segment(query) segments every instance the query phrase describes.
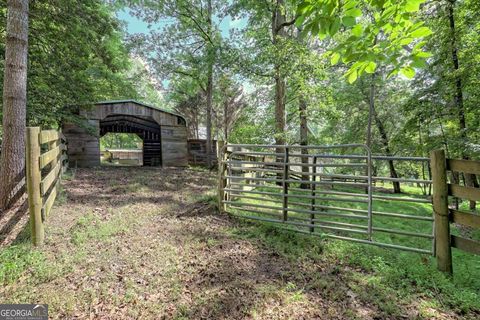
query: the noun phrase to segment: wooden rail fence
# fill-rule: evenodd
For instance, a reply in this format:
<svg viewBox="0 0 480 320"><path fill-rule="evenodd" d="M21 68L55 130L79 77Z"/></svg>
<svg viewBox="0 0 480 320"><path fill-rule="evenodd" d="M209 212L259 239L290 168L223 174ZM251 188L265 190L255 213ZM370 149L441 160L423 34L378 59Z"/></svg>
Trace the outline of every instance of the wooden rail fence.
<svg viewBox="0 0 480 320"><path fill-rule="evenodd" d="M480 215L475 213L469 212L449 206L449 198L454 197L472 201L480 201L480 188L468 186L463 186L455 179L448 180L448 172L480 175L480 161L447 159L443 150L436 150L431 152L431 161L433 185L433 206L435 214L435 250L438 269L449 274L453 273L451 247L474 254L480 254L480 242L469 238L452 234L450 224L453 223L475 229L480 229Z"/></svg>
<svg viewBox="0 0 480 320"><path fill-rule="evenodd" d="M26 134L26 178L32 237L33 244L37 246L43 244L44 238L44 224L50 212L58 193L59 183L62 174L67 167L66 140L63 134L55 130L42 130L38 127L28 127Z"/></svg>

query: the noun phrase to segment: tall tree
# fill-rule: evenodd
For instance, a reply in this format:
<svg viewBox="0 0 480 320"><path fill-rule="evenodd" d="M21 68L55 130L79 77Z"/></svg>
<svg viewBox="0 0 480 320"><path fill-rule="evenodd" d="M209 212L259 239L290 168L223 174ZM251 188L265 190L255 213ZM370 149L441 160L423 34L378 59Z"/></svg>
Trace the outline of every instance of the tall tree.
<svg viewBox="0 0 480 320"><path fill-rule="evenodd" d="M274 68L275 88L275 122L276 132L275 141L277 145L285 145L285 119L286 115L285 104L285 94L286 88L284 72L280 62L276 60ZM276 0L276 4L272 16L272 41L277 50L281 50L282 41L287 35L285 28L286 21L285 12L286 9L284 0Z"/></svg>
<svg viewBox="0 0 480 320"><path fill-rule="evenodd" d="M212 165L212 116L213 94L213 72L215 57L215 49L211 40L213 38L212 10L212 0L207 0L207 36L210 40L207 43L207 77L206 100L206 143L206 147L207 151L206 158L206 164L209 169Z"/></svg>
<svg viewBox="0 0 480 320"><path fill-rule="evenodd" d="M1 179L0 188L0 210L7 208L12 197L12 192L15 192L24 176L25 162L25 144L27 89L27 68L28 46L28 25L29 21L28 16L29 4L29 0L7 0L7 17L4 82L3 87L3 136L0 163L0 175Z"/></svg>

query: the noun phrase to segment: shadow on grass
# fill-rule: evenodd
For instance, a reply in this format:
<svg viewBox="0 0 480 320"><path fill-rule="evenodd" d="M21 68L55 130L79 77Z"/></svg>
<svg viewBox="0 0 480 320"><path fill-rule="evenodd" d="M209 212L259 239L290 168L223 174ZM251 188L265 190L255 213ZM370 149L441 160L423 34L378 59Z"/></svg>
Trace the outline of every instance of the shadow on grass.
<svg viewBox="0 0 480 320"><path fill-rule="evenodd" d="M390 290L377 290L370 292L371 287L361 282L346 264L324 254L322 241L272 227L241 222L227 215L219 215L212 206L204 202L197 202L191 206L195 209L186 214L178 215L183 219L191 219L191 225L196 226L183 231L183 237L192 238L198 242L207 244L197 252L192 264L201 266L183 280L192 294L191 303L180 308L176 316L192 319L241 319L258 316L269 316L275 318L310 319L314 318L343 319L349 318L390 317L413 312L397 305L398 300ZM196 220L213 215L223 227L217 228L205 228Z"/></svg>

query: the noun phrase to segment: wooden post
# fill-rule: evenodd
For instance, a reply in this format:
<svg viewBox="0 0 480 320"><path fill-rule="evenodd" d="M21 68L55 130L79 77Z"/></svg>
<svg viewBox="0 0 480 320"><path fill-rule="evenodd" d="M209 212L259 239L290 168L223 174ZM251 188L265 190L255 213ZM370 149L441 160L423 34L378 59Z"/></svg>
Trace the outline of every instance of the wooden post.
<svg viewBox="0 0 480 320"><path fill-rule="evenodd" d="M31 229L31 233L33 245L38 246L42 245L44 240L44 228L41 214L42 204L42 200L40 192L41 175L39 159L40 157L40 144L39 140L40 132L40 127L28 127L26 133L26 177L28 197L29 208Z"/></svg>
<svg viewBox="0 0 480 320"><path fill-rule="evenodd" d="M440 271L452 274L452 264L451 245L448 200L448 192L446 163L445 152L442 150L433 150L431 154L432 184L433 188L433 205L435 225L435 253L437 260L437 267Z"/></svg>

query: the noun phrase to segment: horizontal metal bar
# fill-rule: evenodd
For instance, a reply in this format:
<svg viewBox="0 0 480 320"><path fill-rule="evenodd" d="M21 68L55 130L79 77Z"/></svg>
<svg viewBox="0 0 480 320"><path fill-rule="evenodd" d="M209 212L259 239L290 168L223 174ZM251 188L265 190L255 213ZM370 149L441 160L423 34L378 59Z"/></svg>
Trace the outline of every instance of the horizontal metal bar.
<svg viewBox="0 0 480 320"><path fill-rule="evenodd" d="M363 168L368 166L364 163L315 163L317 164L309 163L297 163L293 164L288 164L292 166L313 167L361 167ZM286 164L283 162L274 162L256 161L252 161L238 160L233 159L229 160L225 160L220 163L227 164L259 164L275 166L283 166Z"/></svg>
<svg viewBox="0 0 480 320"><path fill-rule="evenodd" d="M328 159L347 159L366 160L368 157L365 155L344 155L324 154L294 154L290 153L289 156L292 157L301 157L314 158L323 159L321 158Z"/></svg>
<svg viewBox="0 0 480 320"><path fill-rule="evenodd" d="M382 228L378 228L374 227L373 230L374 231L388 233L401 235L426 238L432 239L434 238L432 234L427 234L411 232L395 229Z"/></svg>
<svg viewBox="0 0 480 320"><path fill-rule="evenodd" d="M317 224L309 224L296 222L272 219L265 218L253 216L249 216L241 215L229 212L227 212L237 217L246 219L262 221L265 222L278 223L286 225L291 225L303 227L323 229L330 230L346 232L349 232L361 234L367 234L367 231L351 229L345 228L333 227Z"/></svg>
<svg viewBox="0 0 480 320"><path fill-rule="evenodd" d="M431 203L431 200L429 199L423 199L411 198L393 197L385 196L373 195L372 198L374 199L383 200L394 201L407 202L426 203Z"/></svg>
<svg viewBox="0 0 480 320"><path fill-rule="evenodd" d="M351 215L343 214L338 214L329 212L317 211L308 210L292 208L286 208L286 211L291 212L306 214L311 214L323 216L342 217L356 219L368 219L368 216ZM240 202L230 201L222 201L222 203L228 204L232 206L245 207L255 207L274 210L284 210L284 207L275 207L256 204Z"/></svg>
<svg viewBox="0 0 480 320"><path fill-rule="evenodd" d="M258 193L258 191L243 190L239 190L228 188L222 189L226 191L242 193L242 192L254 194L261 194L266 195L285 197L291 198L306 199L313 199L323 201L331 201L348 202L365 203L368 201L364 199L349 198L331 197L323 197L307 195L288 194L268 192L269 193L261 192L263 193ZM331 194L335 195L336 193L325 191L320 191L315 194L327 194L327 195ZM348 193L342 193L338 195L344 196L348 196ZM240 194L235 196L241 196ZM351 195L356 195L355 193Z"/></svg>
<svg viewBox="0 0 480 320"><path fill-rule="evenodd" d="M255 172L265 172L278 173L282 173L285 171L281 170L278 170L265 168L255 167L230 167L227 169L229 169L236 172L238 171Z"/></svg>
<svg viewBox="0 0 480 320"><path fill-rule="evenodd" d="M228 185L231 186L240 186L251 187L260 188L277 189L284 189L280 186L275 185L259 184L240 183L234 182L229 182Z"/></svg>
<svg viewBox="0 0 480 320"><path fill-rule="evenodd" d="M268 152L252 151L232 151L231 154L232 156L239 155L243 155L248 156L253 155L268 156L283 157L286 155L283 153Z"/></svg>
<svg viewBox="0 0 480 320"><path fill-rule="evenodd" d="M279 213L263 211L262 210L248 209L248 212L253 213L263 214L269 216L277 217L282 218L283 216L283 214ZM245 209L240 207L230 206L230 208L235 209L241 210L245 210Z"/></svg>
<svg viewBox="0 0 480 320"><path fill-rule="evenodd" d="M258 144L260 145L248 144L227 144L223 147L227 148L230 147L236 147L253 148L251 147L260 148L278 148L301 149L330 149L353 148L364 148L365 150L369 150L367 146L363 144L350 144L328 145L291 145L265 145Z"/></svg>
<svg viewBox="0 0 480 320"><path fill-rule="evenodd" d="M397 182L412 183L431 184L432 182L432 180L425 180L409 179L399 178L381 177L372 177L372 180L375 181L386 181Z"/></svg>
<svg viewBox="0 0 480 320"><path fill-rule="evenodd" d="M262 198L258 197L249 196L234 194L230 194L230 197L234 197L240 199L244 199L257 200L261 201L265 203L266 202L279 203L283 204L283 200L271 199ZM282 197L283 199L283 196Z"/></svg>
<svg viewBox="0 0 480 320"><path fill-rule="evenodd" d="M282 182L291 183L305 183L317 185L339 185L367 187L369 185L366 183L356 183L352 182L352 183L347 182L321 181L311 181L303 180L285 179L287 180L272 178L264 178L252 177L234 176L228 175L224 178L235 180L247 180L256 181L273 182L284 183Z"/></svg>
<svg viewBox="0 0 480 320"><path fill-rule="evenodd" d="M372 214L376 216L382 216L403 219L417 220L422 221L426 221L430 222L434 221L433 217L429 217L387 212L376 211L372 211ZM360 209L346 208L333 206L314 204L313 207L316 208L330 210L345 211L357 213L368 213L367 210ZM266 192L256 191L242 190L228 189L223 189L226 191L254 194L263 195L274 196L278 197L283 198L283 194L281 193ZM262 198L246 197L242 195L236 194L232 194L231 196L248 199L268 201L271 202L277 202L276 200ZM321 200L323 197L317 197L302 195L286 194L290 198L296 198L317 199ZM289 204L308 207L312 207L312 204L308 203L295 202L289 201ZM279 200L278 199L278 203L284 202Z"/></svg>
<svg viewBox="0 0 480 320"><path fill-rule="evenodd" d="M373 155L371 156L372 160L385 160L404 161L412 161L429 162L430 160L430 158L424 157L411 157L391 156L385 156L377 155Z"/></svg>
<svg viewBox="0 0 480 320"><path fill-rule="evenodd" d="M241 190L229 188L225 188L222 190L232 192L236 192L252 194L264 195L273 196L278 196L283 197L283 194L281 193L267 192L252 190Z"/></svg>
<svg viewBox="0 0 480 320"><path fill-rule="evenodd" d="M406 219L417 220L433 222L434 220L434 218L432 217L428 217L411 215L395 213L391 213L376 211L372 211L372 215L373 214L377 216L385 216L389 217Z"/></svg>
<svg viewBox="0 0 480 320"><path fill-rule="evenodd" d="M314 236L326 237L335 239L340 240L349 241L358 243L372 245L386 248L412 252L432 255L434 251L423 249L410 247L397 245L393 244L389 244L373 241L355 238L335 235L326 233L311 232L299 229L287 228L278 226L277 228L285 230L304 234ZM239 218L246 217L232 213L229 213ZM310 225L309 223L308 227L310 228L313 226L315 229L315 225ZM254 220L262 220L260 219L251 219ZM284 224L282 220L280 223Z"/></svg>
<svg viewBox="0 0 480 320"><path fill-rule="evenodd" d="M391 244L382 243L373 241L365 240L354 238L340 236L328 234L323 235L323 236L340 240L344 240L349 241L356 242L364 244L368 244L377 246L382 247L407 251L425 254L430 254L434 253L430 250L409 247Z"/></svg>

